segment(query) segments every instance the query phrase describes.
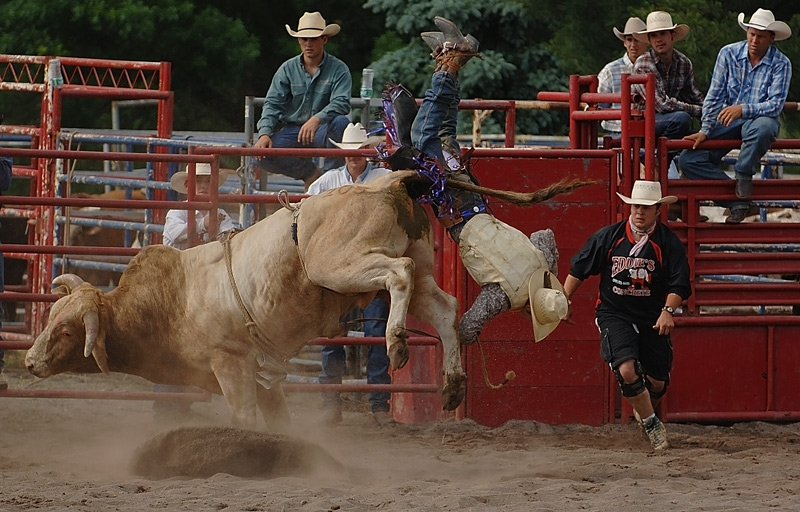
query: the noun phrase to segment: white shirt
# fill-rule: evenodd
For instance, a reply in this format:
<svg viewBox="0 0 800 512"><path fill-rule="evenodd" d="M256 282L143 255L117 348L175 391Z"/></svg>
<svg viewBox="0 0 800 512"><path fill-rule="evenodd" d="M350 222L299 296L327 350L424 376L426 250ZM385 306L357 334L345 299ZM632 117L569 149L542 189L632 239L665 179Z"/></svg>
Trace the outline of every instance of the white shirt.
<svg viewBox="0 0 800 512"><path fill-rule="evenodd" d="M326 191L346 185L357 184L364 184L378 177L390 173L392 170L381 167L376 167L368 162L365 170L358 177L354 182L345 165L341 167L327 171L310 185L307 193L310 195L316 195Z"/></svg>
<svg viewBox="0 0 800 512"><path fill-rule="evenodd" d="M163 235L163 244L183 250L188 248L188 210L176 209L172 209L167 212L165 220ZM204 227L204 221L205 217L208 212L200 211L195 211L195 216L196 232L202 242L209 242L209 236ZM218 227L217 233L221 233L235 228L232 220L225 210L219 208L218 212L224 216Z"/></svg>

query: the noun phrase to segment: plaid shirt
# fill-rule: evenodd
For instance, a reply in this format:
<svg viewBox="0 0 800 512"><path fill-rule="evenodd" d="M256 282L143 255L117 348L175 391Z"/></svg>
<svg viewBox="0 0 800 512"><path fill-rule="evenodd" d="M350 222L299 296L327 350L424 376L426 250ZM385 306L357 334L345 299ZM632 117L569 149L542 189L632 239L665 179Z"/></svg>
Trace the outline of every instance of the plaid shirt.
<svg viewBox="0 0 800 512"><path fill-rule="evenodd" d="M622 74L632 74L633 70L633 65L626 51L622 57L609 63L602 69L598 75L598 93L614 93L619 94L621 91L621 78ZM606 130L612 132L621 132L621 121L617 120L603 120L600 125ZM616 103L611 106L615 109L620 109L620 104Z"/></svg>
<svg viewBox="0 0 800 512"><path fill-rule="evenodd" d="M742 105L742 118L747 119L761 117L777 118L782 111L788 92L792 69L789 59L774 46L770 46L766 54L754 68L749 64L746 40L724 46L718 54L708 92L703 105L702 124L701 131L707 135L716 124L719 112L725 107L733 105Z"/></svg>
<svg viewBox="0 0 800 512"><path fill-rule="evenodd" d="M656 79L655 104L655 112L660 113L679 111L685 111L694 117L700 117L702 111L703 95L697 87L694 78L692 62L683 53L673 49L673 56L668 70L652 48L637 59L634 65L634 74L654 73ZM636 83L632 88L632 93L644 99L645 95L645 85ZM636 103L636 108L641 109L645 107L643 102Z"/></svg>

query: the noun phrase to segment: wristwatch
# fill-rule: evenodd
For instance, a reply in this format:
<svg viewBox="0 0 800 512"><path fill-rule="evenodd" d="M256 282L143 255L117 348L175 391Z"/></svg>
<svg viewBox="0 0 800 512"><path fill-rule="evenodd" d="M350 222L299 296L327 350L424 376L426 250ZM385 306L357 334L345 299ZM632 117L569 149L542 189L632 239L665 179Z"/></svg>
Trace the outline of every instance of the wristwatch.
<svg viewBox="0 0 800 512"><path fill-rule="evenodd" d="M666 305L662 307L662 311L666 311L667 312L671 315L674 315L675 309L669 306L667 306Z"/></svg>

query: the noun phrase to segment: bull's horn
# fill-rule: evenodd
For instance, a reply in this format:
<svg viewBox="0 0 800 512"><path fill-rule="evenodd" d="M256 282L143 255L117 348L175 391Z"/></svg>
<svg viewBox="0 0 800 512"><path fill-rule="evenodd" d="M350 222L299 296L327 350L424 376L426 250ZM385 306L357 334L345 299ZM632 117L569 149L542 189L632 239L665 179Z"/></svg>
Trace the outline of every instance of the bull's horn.
<svg viewBox="0 0 800 512"><path fill-rule="evenodd" d="M105 374L111 373L108 366L108 358L106 350L104 336L100 334L99 316L97 311L90 311L84 314L83 318L86 335L84 356L88 357L92 355L101 371Z"/></svg>
<svg viewBox="0 0 800 512"><path fill-rule="evenodd" d="M52 285L59 288L66 287L66 293L63 295L67 295L75 289L86 282L78 276L74 274L63 274L56 277L53 281ZM54 290L57 294L61 295L58 289Z"/></svg>
<svg viewBox="0 0 800 512"><path fill-rule="evenodd" d="M85 335L86 333L84 356L89 358L95 346L99 332L99 314L95 311L90 311L84 314L83 318L85 329Z"/></svg>

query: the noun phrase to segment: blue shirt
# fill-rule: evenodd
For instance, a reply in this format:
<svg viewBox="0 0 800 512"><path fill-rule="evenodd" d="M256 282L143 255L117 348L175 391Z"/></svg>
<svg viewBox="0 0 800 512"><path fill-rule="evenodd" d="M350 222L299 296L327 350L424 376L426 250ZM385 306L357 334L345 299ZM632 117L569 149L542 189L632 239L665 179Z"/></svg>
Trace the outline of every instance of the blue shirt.
<svg viewBox="0 0 800 512"><path fill-rule="evenodd" d="M621 93L621 78L622 74L632 74L634 65L626 52L622 57L609 63L602 69L598 75L598 93ZM600 125L606 130L612 132L621 132L621 121L617 120L603 120ZM620 109L620 104L616 103L612 105L614 109Z"/></svg>
<svg viewBox="0 0 800 512"><path fill-rule="evenodd" d="M317 116L324 125L339 115L348 115L350 111L350 100L352 84L351 74L344 62L326 52L315 75L311 77L304 68L301 54L284 62L275 73L265 99L261 117L257 125L259 135L273 135L284 124L303 124L313 116Z"/></svg>
<svg viewBox="0 0 800 512"><path fill-rule="evenodd" d="M755 67L751 66L748 57L746 40L724 46L717 57L710 85L703 106L701 131L707 135L716 124L719 112L727 106L742 105L742 118L772 117L777 118L783 109L788 93L792 70L790 60L774 46L770 46L766 54Z"/></svg>
<svg viewBox="0 0 800 512"><path fill-rule="evenodd" d="M348 170L346 165L326 172L310 185L307 193L310 195L316 195L329 190L343 186L353 184L364 184L378 177L390 173L391 170L381 167L376 167L368 162L366 168L358 177L354 182Z"/></svg>

